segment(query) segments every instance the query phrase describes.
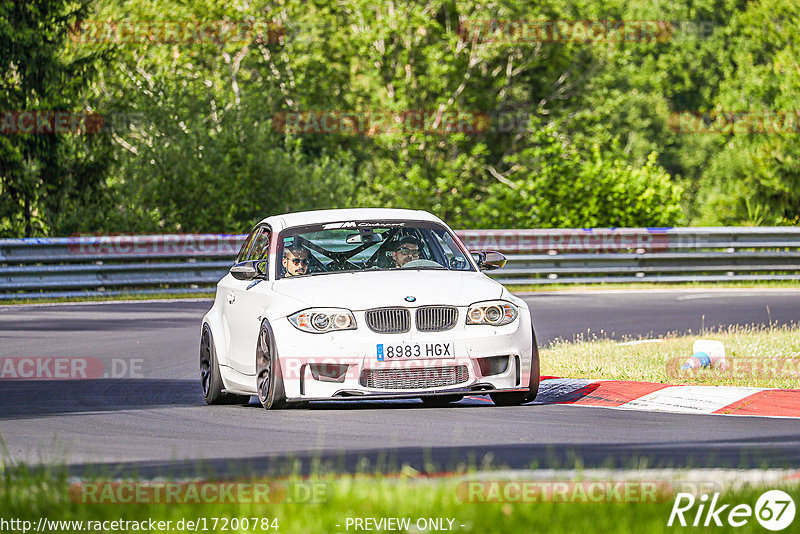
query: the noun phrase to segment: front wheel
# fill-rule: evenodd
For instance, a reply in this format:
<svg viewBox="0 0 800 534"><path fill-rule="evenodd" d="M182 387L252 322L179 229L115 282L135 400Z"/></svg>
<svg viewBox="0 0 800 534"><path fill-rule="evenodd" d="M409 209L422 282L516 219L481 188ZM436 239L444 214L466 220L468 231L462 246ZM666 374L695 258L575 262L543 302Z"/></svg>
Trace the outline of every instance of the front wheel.
<svg viewBox="0 0 800 534"><path fill-rule="evenodd" d="M500 393L489 394L495 405L502 406L512 406L534 401L538 393L540 374L540 367L538 347L535 332L532 326L532 357L528 392Z"/></svg>
<svg viewBox="0 0 800 534"><path fill-rule="evenodd" d="M268 322L264 321L261 326L257 342L256 353L257 388L260 402L265 409L279 409L286 406L285 394L280 369L274 335Z"/></svg>

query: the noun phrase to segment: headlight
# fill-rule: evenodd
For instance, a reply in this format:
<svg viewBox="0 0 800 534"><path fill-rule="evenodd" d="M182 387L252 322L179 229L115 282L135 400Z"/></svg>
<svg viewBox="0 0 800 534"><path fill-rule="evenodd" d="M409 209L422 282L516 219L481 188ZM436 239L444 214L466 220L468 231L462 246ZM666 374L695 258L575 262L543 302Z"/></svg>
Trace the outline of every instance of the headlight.
<svg viewBox="0 0 800 534"><path fill-rule="evenodd" d="M496 326L500 326L508 324L514 321L518 314L517 308L515 305L505 301L488 301L473 304L468 308L466 324L480 324Z"/></svg>
<svg viewBox="0 0 800 534"><path fill-rule="evenodd" d="M288 317L289 321L297 328L305 332L318 333L324 333L339 330L349 330L356 329L356 322L353 314L350 310L333 308L319 308L315 309L309 309L298 312Z"/></svg>

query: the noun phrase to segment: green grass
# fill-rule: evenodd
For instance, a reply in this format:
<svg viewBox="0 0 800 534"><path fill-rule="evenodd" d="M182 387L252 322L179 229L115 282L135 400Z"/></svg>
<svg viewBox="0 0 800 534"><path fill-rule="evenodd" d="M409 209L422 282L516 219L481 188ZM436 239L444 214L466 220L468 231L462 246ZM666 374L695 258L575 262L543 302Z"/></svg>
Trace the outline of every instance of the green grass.
<svg viewBox="0 0 800 534"><path fill-rule="evenodd" d="M158 504L83 503L79 493L70 495L70 481L63 475L40 472L33 474L23 469L13 468L0 473L0 517L31 521L35 526L41 516L53 520L114 521L170 520L173 526L179 521L205 519L207 530L211 533L214 519L218 517L216 531L222 531L222 518L262 518L277 519L279 533L320 533L355 532L346 528L348 518L410 518L412 526L419 518L448 518L454 520L454 532L477 533L543 532L572 534L582 532L592 533L673 532L680 527L666 527L675 495L670 491L651 502L590 502L572 501L575 493L569 493L568 502L502 502L502 498L492 502L470 502L463 477L428 478L416 476L351 476L287 479L277 482L287 487L316 485L318 498L292 503L277 497L277 502L212 504L205 502ZM746 486L736 489L722 489L719 503L754 505L764 490L778 488ZM726 526L714 528L714 532L765 532L754 517L746 525L737 529ZM782 487L800 504L800 493L796 483ZM228 530L235 532L275 532L275 529L232 529ZM414 527L400 532L420 532ZM483 480L501 480L491 478L482 473ZM114 532L135 531L131 529L119 529ZM796 517L793 527L800 522Z"/></svg>
<svg viewBox="0 0 800 534"><path fill-rule="evenodd" d="M614 341L594 336L589 339L579 337L577 342L557 342L549 348L541 351L541 371L543 375L577 378L626 380L676 384L743 386L795 389L800 387L800 325L776 327L734 326L707 332L701 335L667 335L660 342L627 345ZM722 341L726 348L727 369L703 369L683 371L679 368L692 354L692 343L698 339L710 339Z"/></svg>

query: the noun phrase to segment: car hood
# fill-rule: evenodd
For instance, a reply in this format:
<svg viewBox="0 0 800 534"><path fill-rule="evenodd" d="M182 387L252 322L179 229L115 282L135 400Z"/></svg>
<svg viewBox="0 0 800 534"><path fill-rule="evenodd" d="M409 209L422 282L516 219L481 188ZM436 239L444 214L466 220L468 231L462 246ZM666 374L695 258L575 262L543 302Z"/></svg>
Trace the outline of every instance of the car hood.
<svg viewBox="0 0 800 534"><path fill-rule="evenodd" d="M351 273L335 273L292 279L283 279L275 282L272 290L301 301L310 307L344 307L355 311L378 307L397 306L420 306L438 304L465 306L478 301L500 298L503 293L503 286L479 272L468 272L412 270L396 270L392 271L374 271ZM406 301L406 297L415 297L413 304Z"/></svg>

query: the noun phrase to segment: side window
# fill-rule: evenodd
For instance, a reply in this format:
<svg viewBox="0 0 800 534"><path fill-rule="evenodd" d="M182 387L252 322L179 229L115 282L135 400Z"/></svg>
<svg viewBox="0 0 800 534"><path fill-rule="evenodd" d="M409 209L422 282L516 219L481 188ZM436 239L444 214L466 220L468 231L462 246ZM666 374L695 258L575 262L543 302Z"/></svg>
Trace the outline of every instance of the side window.
<svg viewBox="0 0 800 534"><path fill-rule="evenodd" d="M257 229L250 248L247 252L244 261L259 260L267 260L269 254L270 236L270 232L268 228L264 226Z"/></svg>
<svg viewBox="0 0 800 534"><path fill-rule="evenodd" d="M252 230L245 240L238 254L236 260L236 264L244 261L251 246L254 238L259 228L254 228L256 229Z"/></svg>
<svg viewBox="0 0 800 534"><path fill-rule="evenodd" d="M445 259L447 260L447 265L452 265L452 260L454 256L452 244L452 240L449 235L445 234L444 239L442 235L434 231L432 232L445 255Z"/></svg>
<svg viewBox="0 0 800 534"><path fill-rule="evenodd" d="M459 247L450 234L444 231L433 231L432 234L436 236L437 241L445 255L445 259L448 267L452 270L471 270L468 261L464 256Z"/></svg>

